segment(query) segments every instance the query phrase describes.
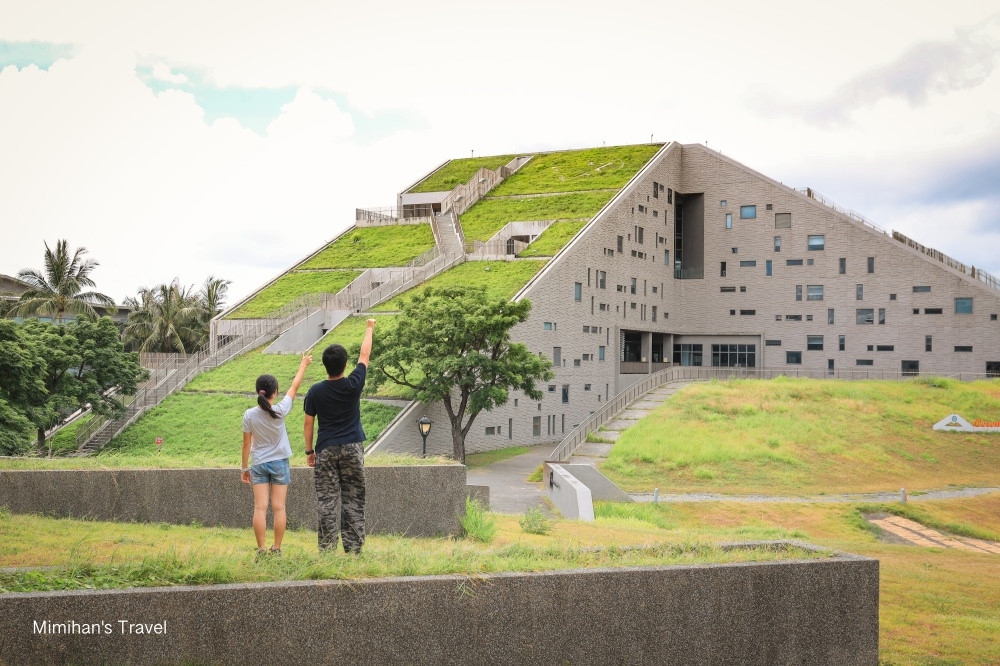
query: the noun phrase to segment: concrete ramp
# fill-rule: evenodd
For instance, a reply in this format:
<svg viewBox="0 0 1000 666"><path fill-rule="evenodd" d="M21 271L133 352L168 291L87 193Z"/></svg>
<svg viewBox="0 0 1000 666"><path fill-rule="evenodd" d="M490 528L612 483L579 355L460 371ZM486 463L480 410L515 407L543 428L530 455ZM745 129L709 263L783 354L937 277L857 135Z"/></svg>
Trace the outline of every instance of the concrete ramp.
<svg viewBox="0 0 1000 666"><path fill-rule="evenodd" d="M562 468L571 474L578 480L590 489L593 501L634 502L631 497L593 466L586 464L563 464Z"/></svg>
<svg viewBox="0 0 1000 666"><path fill-rule="evenodd" d="M326 331L332 330L350 315L350 311L336 311L330 312L320 309L286 331L263 351L267 354L279 354L302 353L312 348L324 336Z"/></svg>

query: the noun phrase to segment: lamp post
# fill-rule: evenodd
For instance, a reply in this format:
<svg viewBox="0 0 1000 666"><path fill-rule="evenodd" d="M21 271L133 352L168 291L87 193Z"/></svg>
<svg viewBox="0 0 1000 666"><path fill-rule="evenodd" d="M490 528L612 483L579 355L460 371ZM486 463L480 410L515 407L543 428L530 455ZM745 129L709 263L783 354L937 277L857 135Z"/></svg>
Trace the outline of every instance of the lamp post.
<svg viewBox="0 0 1000 666"><path fill-rule="evenodd" d="M424 416L417 421L418 429L423 439L423 457L426 457L426 441L431 428L432 422L427 416Z"/></svg>

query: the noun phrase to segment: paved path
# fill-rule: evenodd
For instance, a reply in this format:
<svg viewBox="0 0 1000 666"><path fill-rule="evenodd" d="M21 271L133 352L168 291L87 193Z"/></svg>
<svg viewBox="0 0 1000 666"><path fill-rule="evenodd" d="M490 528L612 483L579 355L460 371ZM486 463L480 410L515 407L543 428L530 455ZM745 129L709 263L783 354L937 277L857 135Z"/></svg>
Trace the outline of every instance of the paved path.
<svg viewBox="0 0 1000 666"><path fill-rule="evenodd" d="M731 495L707 493L686 493L682 494L659 494L658 502L692 502L725 501L755 503L777 502L784 503L825 503L848 502L895 502L900 500L900 493L863 493L797 497L756 495ZM932 500L971 497L998 491L999 487L969 488L931 491L908 495L908 501ZM637 502L653 502L653 493L637 493L630 496Z"/></svg>
<svg viewBox="0 0 1000 666"><path fill-rule="evenodd" d="M549 514L551 513L543 500L544 494L540 483L527 482L526 478L534 472L550 455L554 446L550 443L531 448L529 452L479 468L467 470L467 483L473 485L485 485L490 487L490 505L493 512L522 514L532 507L537 507Z"/></svg>
<svg viewBox="0 0 1000 666"><path fill-rule="evenodd" d="M947 535L913 521L897 516L885 514L876 514L868 517L869 522L877 526L897 539L909 544L924 547L943 547L995 554L1000 554L1000 544L994 542L965 537Z"/></svg>

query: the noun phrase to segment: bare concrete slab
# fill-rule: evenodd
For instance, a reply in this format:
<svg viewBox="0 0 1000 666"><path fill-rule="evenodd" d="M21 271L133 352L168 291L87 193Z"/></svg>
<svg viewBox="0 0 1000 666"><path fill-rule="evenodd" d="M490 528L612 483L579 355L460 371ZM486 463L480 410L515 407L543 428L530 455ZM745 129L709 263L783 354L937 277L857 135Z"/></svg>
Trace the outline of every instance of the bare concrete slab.
<svg viewBox="0 0 1000 666"><path fill-rule="evenodd" d="M614 444L606 443L586 442L578 448L573 455L588 456L606 457Z"/></svg>
<svg viewBox="0 0 1000 666"><path fill-rule="evenodd" d="M592 465L586 464L569 464L562 466L564 470L568 471L590 489L593 501L633 502L632 498Z"/></svg>
<svg viewBox="0 0 1000 666"><path fill-rule="evenodd" d="M616 431L623 431L636 424L639 421L632 419L616 418L603 426L604 430Z"/></svg>
<svg viewBox="0 0 1000 666"><path fill-rule="evenodd" d="M628 408L622 412L619 418L638 421L647 417L650 413L650 411L636 408Z"/></svg>

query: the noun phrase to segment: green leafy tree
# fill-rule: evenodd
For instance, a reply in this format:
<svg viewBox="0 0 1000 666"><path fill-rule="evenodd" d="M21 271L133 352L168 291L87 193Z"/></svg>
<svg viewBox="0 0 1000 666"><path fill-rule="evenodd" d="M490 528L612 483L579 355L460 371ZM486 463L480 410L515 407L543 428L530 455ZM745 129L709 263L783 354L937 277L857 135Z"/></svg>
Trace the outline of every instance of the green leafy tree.
<svg viewBox="0 0 1000 666"><path fill-rule="evenodd" d="M223 311L228 293L228 289L231 281L209 275L198 294L200 300L201 312L200 318L207 337L208 330L211 319Z"/></svg>
<svg viewBox="0 0 1000 666"><path fill-rule="evenodd" d="M89 405L94 413L113 418L120 416L124 412L123 396L135 394L138 383L148 375L139 365L138 355L124 351L118 330L110 318L104 317L96 320L81 319L65 325L56 325L30 320L21 325L43 365L39 378L45 394L26 412L36 429L39 452L46 453L46 430L54 426L63 415Z"/></svg>
<svg viewBox="0 0 1000 666"><path fill-rule="evenodd" d="M0 455L16 455L24 453L34 436L34 425L28 417L46 399L45 389L41 379L44 365L35 342L23 333L21 326L9 320L0 320L0 407Z"/></svg>
<svg viewBox="0 0 1000 666"><path fill-rule="evenodd" d="M531 400L541 400L542 392L534 386L536 381L546 381L552 377L550 360L531 353L524 344L510 342L510 329L527 319L531 306L527 300L516 303L498 298L489 298L478 290L453 288L428 289L405 305L395 327L375 337L367 387L371 392L387 381L413 389L416 399L429 403L441 401L451 423L453 454L456 460L465 461L465 439L477 416L505 404L511 390L518 390Z"/></svg>
<svg viewBox="0 0 1000 666"><path fill-rule="evenodd" d="M26 269L19 272L18 277L31 287L20 296L14 315L55 315L57 323L63 323L65 313L82 314L97 317L94 305L116 306L112 298L102 293L83 290L97 286L90 276L99 263L92 259L83 259L87 252L86 248L80 247L71 254L66 239L58 240L54 252L45 242L44 269L40 271Z"/></svg>

